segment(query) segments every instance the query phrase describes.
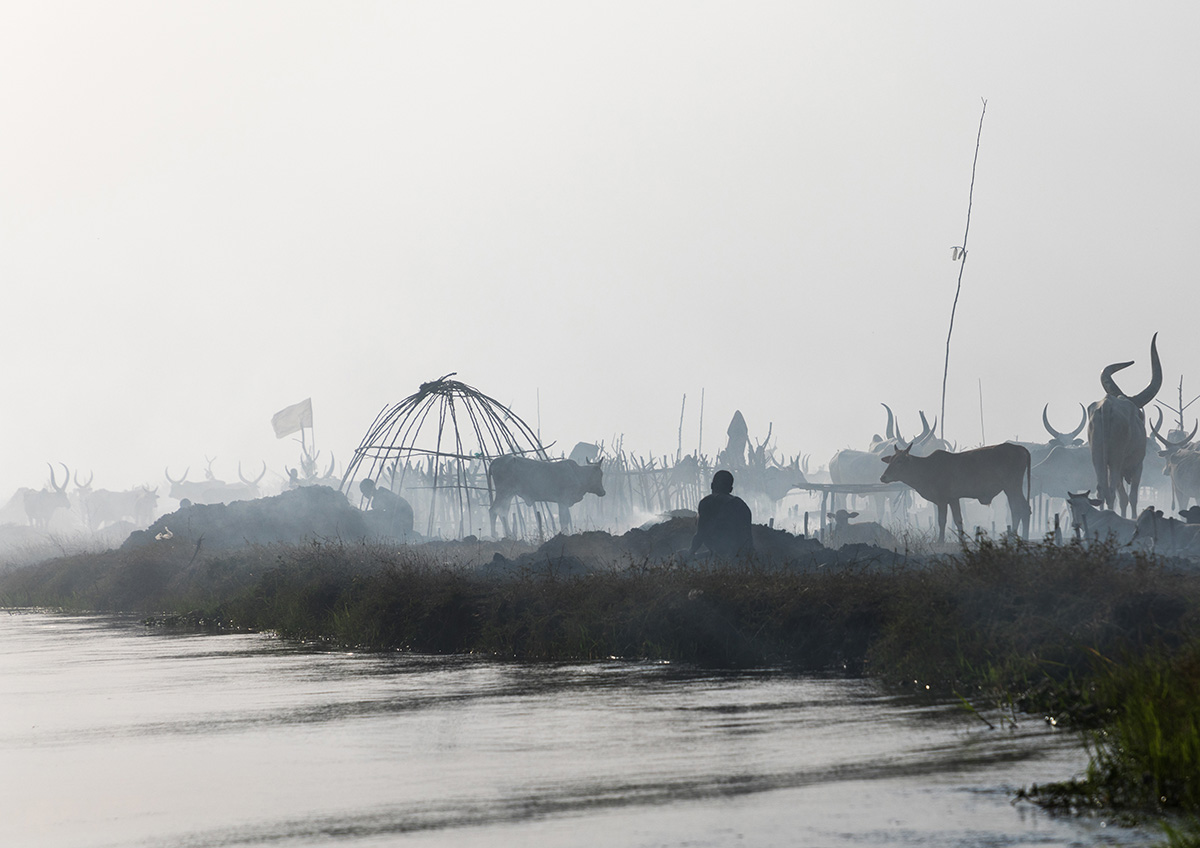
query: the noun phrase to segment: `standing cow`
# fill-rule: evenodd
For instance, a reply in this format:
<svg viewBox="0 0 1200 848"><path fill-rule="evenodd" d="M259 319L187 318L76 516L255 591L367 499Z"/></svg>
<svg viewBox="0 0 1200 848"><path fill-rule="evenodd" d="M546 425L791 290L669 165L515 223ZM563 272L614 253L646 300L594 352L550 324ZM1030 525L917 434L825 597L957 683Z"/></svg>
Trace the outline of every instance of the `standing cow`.
<svg viewBox="0 0 1200 848"><path fill-rule="evenodd" d="M960 535L964 533L960 502L962 498L974 499L987 506L999 492L1005 492L1015 524L1027 539L1031 512L1027 493L1030 482L1031 462L1029 450L1019 445L1004 443L956 453L938 450L926 457L912 456L912 445L904 449L896 448L894 455L881 457L888 466L880 478L883 483L904 482L937 507L939 527L939 542L944 542L947 507L951 511Z"/></svg>
<svg viewBox="0 0 1200 848"><path fill-rule="evenodd" d="M1162 370L1157 350L1155 333L1150 348L1152 375L1149 385L1141 392L1133 396L1126 396L1111 377L1113 373L1132 365L1132 361L1109 365L1103 369L1100 379L1106 393L1105 398L1088 406L1088 436L1091 447L1091 455L1097 483L1097 496L1110 510L1119 501L1121 514L1137 515L1138 492L1147 445L1147 436L1143 409L1156 395L1162 384Z"/></svg>
<svg viewBox="0 0 1200 848"><path fill-rule="evenodd" d="M1165 448L1157 453L1164 461L1163 473L1171 479L1174 498L1179 506L1186 508L1191 499L1195 499L1200 503L1200 450L1191 442L1200 426L1199 422L1190 434L1176 439L1164 439L1155 431L1153 435Z"/></svg>
<svg viewBox="0 0 1200 848"><path fill-rule="evenodd" d="M602 470L599 462L581 466L569 459L546 461L508 455L492 460L488 473L492 491L492 503L489 509L492 537L496 532L496 517L500 515L506 536L509 535L507 512L512 499L518 496L527 503L545 502L556 503L559 509L560 528L565 533L570 527L569 508L582 500L585 494L605 495L602 479Z"/></svg>
<svg viewBox="0 0 1200 848"><path fill-rule="evenodd" d="M50 487L39 490L23 489L23 499L25 511L31 525L43 529L48 527L55 512L61 509L70 509L70 500L66 490L71 478L69 469L64 463L64 481L61 485L57 483L53 466L48 463L50 471Z"/></svg>

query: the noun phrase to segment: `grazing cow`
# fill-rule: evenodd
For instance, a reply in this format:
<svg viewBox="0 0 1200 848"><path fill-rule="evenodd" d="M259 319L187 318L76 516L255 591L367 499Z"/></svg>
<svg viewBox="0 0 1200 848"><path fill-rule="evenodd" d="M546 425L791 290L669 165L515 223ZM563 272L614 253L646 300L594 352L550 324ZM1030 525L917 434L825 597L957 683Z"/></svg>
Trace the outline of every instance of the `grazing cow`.
<svg viewBox="0 0 1200 848"><path fill-rule="evenodd" d="M171 486L169 496L177 500L187 499L194 504L205 504L228 503L241 500L252 500L260 497L259 483L266 474L266 465L264 461L260 476L252 480L245 478L239 463L238 468L239 483L228 483L215 477L212 471L212 463L216 460L209 460L205 481L191 482L187 480L188 468L179 480L172 479L167 468L164 473Z"/></svg>
<svg viewBox="0 0 1200 848"><path fill-rule="evenodd" d="M882 458L887 467L879 480L885 483L904 482L937 507L939 526L939 542L944 542L947 507L951 510L960 535L964 533L960 502L961 498L971 498L987 506L999 492L1005 492L1015 525L1022 529L1022 536L1028 537L1031 510L1023 483L1030 484L1031 464L1029 450L1009 442L956 453L938 450L926 457L912 456L911 447Z"/></svg>
<svg viewBox="0 0 1200 848"><path fill-rule="evenodd" d="M66 490L71 478L69 469L63 464L65 475L63 485L57 484L53 466L47 463L50 469L50 488L39 490L25 489L24 494L24 505L26 515L32 526L46 529L57 510L70 508L70 500Z"/></svg>
<svg viewBox="0 0 1200 848"><path fill-rule="evenodd" d="M870 521L851 524L849 520L858 517L859 513L840 509L833 513L828 513L828 517L832 522L829 539L829 547L840 547L851 544L865 544L895 550L902 546L893 534L877 522Z"/></svg>
<svg viewBox="0 0 1200 848"><path fill-rule="evenodd" d="M1163 473L1171 479L1174 496L1179 506L1186 508L1190 500L1194 499L1200 502L1200 451L1191 443L1200 425L1200 421L1191 433L1178 439L1163 439L1156 431L1153 435L1162 443L1164 449L1157 454L1164 460Z"/></svg>
<svg viewBox="0 0 1200 848"><path fill-rule="evenodd" d="M536 460L514 455L508 455L493 459L487 472L493 493L490 510L491 532L495 537L497 515L501 516L505 534L509 535L507 512L512 499L518 496L527 503L546 502L558 504L561 531L570 529L569 507L579 502L589 493L604 497L601 463L580 466L569 459L550 461Z"/></svg>
<svg viewBox="0 0 1200 848"><path fill-rule="evenodd" d="M1088 407L1088 434L1097 486L1097 495L1110 509L1119 501L1121 514L1136 514L1138 492L1147 445L1147 436L1143 409L1156 395L1162 383L1162 369L1157 350L1155 333L1150 348L1152 375L1150 383L1142 392L1132 396L1125 395L1112 378L1112 373L1132 365L1133 361L1111 364L1103 369L1100 380L1106 396Z"/></svg>
<svg viewBox="0 0 1200 848"><path fill-rule="evenodd" d="M119 521L128 520L139 526L148 526L153 520L158 497L157 488L152 489L146 486L124 491L96 490L88 489L81 493L82 509L89 529L96 530Z"/></svg>
<svg viewBox="0 0 1200 848"><path fill-rule="evenodd" d="M1187 524L1176 519L1165 517L1162 511L1148 505L1138 516L1133 541L1148 543L1156 552L1166 554L1179 554L1187 556L1200 556L1200 525Z"/></svg>
<svg viewBox="0 0 1200 848"><path fill-rule="evenodd" d="M1067 492L1067 500L1072 516L1072 526L1077 532L1080 538L1088 540L1111 541L1123 546L1132 543L1136 530L1136 521L1125 518L1110 510L1101 510L1104 501L1090 498L1090 489L1081 493Z"/></svg>

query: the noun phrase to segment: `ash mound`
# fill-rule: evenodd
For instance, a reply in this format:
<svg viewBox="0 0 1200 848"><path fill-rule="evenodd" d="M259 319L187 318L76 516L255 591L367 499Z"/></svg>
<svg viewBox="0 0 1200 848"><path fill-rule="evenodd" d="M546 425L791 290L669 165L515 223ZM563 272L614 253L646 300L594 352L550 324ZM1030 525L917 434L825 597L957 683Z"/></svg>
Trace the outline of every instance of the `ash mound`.
<svg viewBox="0 0 1200 848"><path fill-rule="evenodd" d="M663 520L616 535L601 530L556 536L538 546L515 540L481 540L474 537L456 541L424 540L420 535L396 532L391 513L356 509L338 490L323 486L301 487L276 496L224 504L192 504L159 518L148 529L131 533L120 549L132 550L152 544L177 549L211 552L257 545L300 545L318 541L412 543L449 565L472 568L486 574L547 573L566 576L670 562L702 565L715 560L704 552L692 557L687 554L698 521L693 513L663 515ZM758 567L815 569L838 564L889 568L905 558L891 551L864 545L848 546L839 550L827 548L817 541L763 525L753 525L755 552L746 562Z"/></svg>
<svg viewBox="0 0 1200 848"><path fill-rule="evenodd" d="M527 573L545 573L563 577L675 561L680 563L700 565L717 562L704 551L693 557L687 554L698 520L693 516L672 516L659 523L632 529L618 537L602 531L556 536L533 551L511 558L496 552L491 561L478 566L481 572L497 575ZM848 546L839 550L827 548L818 541L762 525L754 525L752 529L755 551L745 562L752 567L814 570L828 566L855 566L869 568L890 568L907 558L890 550L866 545Z"/></svg>
<svg viewBox="0 0 1200 848"><path fill-rule="evenodd" d="M316 540L340 539L348 542L379 538L386 525L387 515L361 511L350 504L341 492L326 486L300 487L276 496L223 504L190 504L159 518L145 530L133 532L121 546L121 550L132 550L150 544L187 548L202 546L205 551L237 549L248 545L291 544L297 545Z"/></svg>

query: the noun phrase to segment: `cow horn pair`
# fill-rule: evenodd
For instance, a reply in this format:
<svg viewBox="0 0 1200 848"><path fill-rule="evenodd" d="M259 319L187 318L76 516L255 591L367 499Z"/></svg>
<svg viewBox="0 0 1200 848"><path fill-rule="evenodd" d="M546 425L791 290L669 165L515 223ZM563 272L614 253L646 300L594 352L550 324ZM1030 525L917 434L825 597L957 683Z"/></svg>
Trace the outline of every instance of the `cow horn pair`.
<svg viewBox="0 0 1200 848"><path fill-rule="evenodd" d="M1185 448L1192 441L1200 427L1200 419L1198 419L1190 434L1180 440L1172 440L1161 436L1157 426L1152 430L1152 434L1163 446L1167 451L1175 451ZM1161 409L1160 411L1160 425L1161 423Z"/></svg>
<svg viewBox="0 0 1200 848"><path fill-rule="evenodd" d="M1150 351L1152 371L1152 376L1149 385L1141 392L1136 395L1130 396L1124 394L1112 378L1112 374L1133 364L1133 361L1112 364L1104 368L1100 378L1102 386L1107 395L1127 398L1141 409L1154 398L1161 387L1162 381L1162 369L1156 346L1157 332L1152 338Z"/></svg>
<svg viewBox="0 0 1200 848"><path fill-rule="evenodd" d="M253 481L248 479L243 475L239 460L238 467L238 474L239 478L244 484L253 486L258 484L262 480L265 475L267 470L265 460L263 463L262 473Z"/></svg>
<svg viewBox="0 0 1200 848"><path fill-rule="evenodd" d="M1046 430L1052 436L1054 441L1063 445L1068 445L1075 444L1078 436L1087 424L1087 411L1083 404L1080 404L1082 416L1080 423L1074 430L1069 433L1062 433L1054 429L1048 420L1048 403L1044 406L1043 413L1043 423Z"/></svg>
<svg viewBox="0 0 1200 848"><path fill-rule="evenodd" d="M888 414L886 432L886 438L890 440L895 438L899 438L897 429L895 425L895 418L893 412L886 403L880 403L884 407Z"/></svg>
<svg viewBox="0 0 1200 848"><path fill-rule="evenodd" d="M53 489L64 494L67 486L70 482L71 478L71 474L65 463L60 463L64 469L64 482L61 486L57 483L53 465L47 462L50 472L50 482Z"/></svg>

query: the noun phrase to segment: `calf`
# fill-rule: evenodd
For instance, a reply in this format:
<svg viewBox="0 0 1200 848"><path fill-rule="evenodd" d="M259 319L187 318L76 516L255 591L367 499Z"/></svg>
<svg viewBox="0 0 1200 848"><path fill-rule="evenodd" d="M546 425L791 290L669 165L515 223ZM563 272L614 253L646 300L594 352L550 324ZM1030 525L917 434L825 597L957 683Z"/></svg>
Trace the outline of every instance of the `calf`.
<svg viewBox="0 0 1200 848"><path fill-rule="evenodd" d="M1132 543L1136 530L1136 521L1119 516L1115 511L1100 508L1103 504L1103 500L1090 498L1090 489L1082 493L1067 493L1067 500L1072 516L1072 526L1081 538L1089 540L1110 541L1123 546Z"/></svg>
<svg viewBox="0 0 1200 848"><path fill-rule="evenodd" d="M851 524L849 520L858 517L859 513L840 509L833 513L828 513L828 518L833 522L829 537L829 547L840 547L851 544L865 544L895 550L902 546L893 534L877 522L871 521Z"/></svg>

